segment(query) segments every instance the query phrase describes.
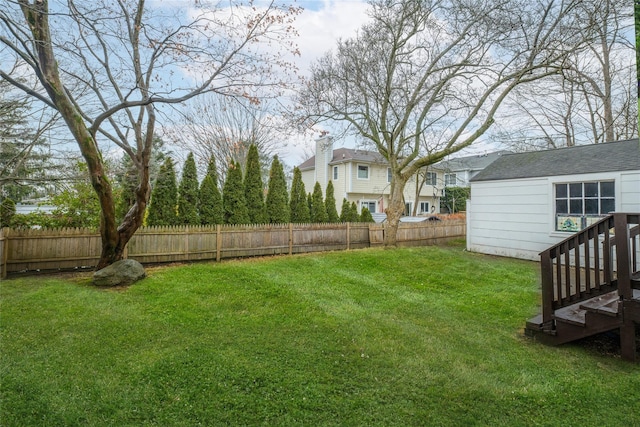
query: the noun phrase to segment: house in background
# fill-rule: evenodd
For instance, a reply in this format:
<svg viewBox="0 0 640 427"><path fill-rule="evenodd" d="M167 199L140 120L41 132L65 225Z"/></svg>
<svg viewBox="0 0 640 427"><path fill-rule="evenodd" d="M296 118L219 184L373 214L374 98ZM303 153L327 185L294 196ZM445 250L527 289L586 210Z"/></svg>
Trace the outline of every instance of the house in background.
<svg viewBox="0 0 640 427"><path fill-rule="evenodd" d="M350 202L355 202L359 211L365 206L373 213L384 213L385 208L389 205L391 174L387 161L377 152L345 148L333 149L333 138L327 134L316 140L315 155L298 166L307 192L312 192L316 182L320 183L324 196L329 180L333 183L336 202L336 209L340 212L344 197ZM404 192L407 212L412 212L414 204L418 204L417 214L440 213L440 207L439 201L443 190L435 184L444 180L442 171L433 171L428 173L426 180L416 198L416 178L409 180Z"/></svg>
<svg viewBox="0 0 640 427"><path fill-rule="evenodd" d="M434 165L433 168L443 171L443 183L445 187L469 187L472 178L504 154L510 154L510 151L498 151L496 152L456 158L442 161Z"/></svg>
<svg viewBox="0 0 640 427"><path fill-rule="evenodd" d="M637 138L623 141L570 147L560 149L512 154L504 154L470 180L471 198L467 207L467 249L475 252L534 260L539 260L539 253L592 223L610 212L640 212L640 146Z"/></svg>

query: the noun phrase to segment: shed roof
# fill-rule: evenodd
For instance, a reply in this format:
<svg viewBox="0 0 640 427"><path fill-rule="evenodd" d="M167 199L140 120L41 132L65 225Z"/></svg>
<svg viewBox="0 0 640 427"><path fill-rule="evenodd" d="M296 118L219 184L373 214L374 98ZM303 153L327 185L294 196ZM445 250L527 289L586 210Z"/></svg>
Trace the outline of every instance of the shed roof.
<svg viewBox="0 0 640 427"><path fill-rule="evenodd" d="M510 154L513 152L504 150L506 151L499 151L488 153L450 159L442 161L434 165L437 168L452 172L469 170L470 171L477 171L482 170L492 163L498 158L505 154Z"/></svg>
<svg viewBox="0 0 640 427"><path fill-rule="evenodd" d="M511 154L504 154L471 179L472 182L524 178L573 175L591 173L636 170L640 170L640 147L638 138L628 140L597 144L575 146L558 149Z"/></svg>

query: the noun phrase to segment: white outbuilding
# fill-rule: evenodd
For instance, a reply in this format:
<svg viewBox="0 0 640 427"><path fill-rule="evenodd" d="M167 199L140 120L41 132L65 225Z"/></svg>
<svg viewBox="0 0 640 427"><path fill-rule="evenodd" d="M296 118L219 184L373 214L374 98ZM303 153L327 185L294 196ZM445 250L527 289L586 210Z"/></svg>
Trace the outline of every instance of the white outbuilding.
<svg viewBox="0 0 640 427"><path fill-rule="evenodd" d="M640 147L638 139L578 146L559 149L503 155L470 180L471 198L467 206L467 250L476 252L539 261L539 253L611 212L640 212Z"/></svg>

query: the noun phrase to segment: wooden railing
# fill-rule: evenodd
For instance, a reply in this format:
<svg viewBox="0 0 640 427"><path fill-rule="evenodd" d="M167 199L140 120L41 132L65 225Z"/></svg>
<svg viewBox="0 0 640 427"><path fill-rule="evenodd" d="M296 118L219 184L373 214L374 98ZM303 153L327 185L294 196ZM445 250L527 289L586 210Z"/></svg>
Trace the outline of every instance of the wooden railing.
<svg viewBox="0 0 640 427"><path fill-rule="evenodd" d="M541 253L542 305L543 324L546 328L551 327L554 310L618 289L621 297L628 299L632 297L631 278L639 272L639 232L640 214L616 213L606 217Z"/></svg>

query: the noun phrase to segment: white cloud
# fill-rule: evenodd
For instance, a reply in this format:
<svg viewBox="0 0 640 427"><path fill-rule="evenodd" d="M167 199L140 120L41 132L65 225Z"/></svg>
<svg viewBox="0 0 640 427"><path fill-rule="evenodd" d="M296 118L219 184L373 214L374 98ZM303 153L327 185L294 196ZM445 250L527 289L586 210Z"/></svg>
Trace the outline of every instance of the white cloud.
<svg viewBox="0 0 640 427"><path fill-rule="evenodd" d="M356 32L369 18L367 14L367 4L363 1L358 0L348 1L319 0L300 3L305 9L297 19L295 24L299 33L298 44L301 54L297 60L297 64L303 74L307 72L311 63L328 51L334 48L338 39L351 37L355 36Z"/></svg>

